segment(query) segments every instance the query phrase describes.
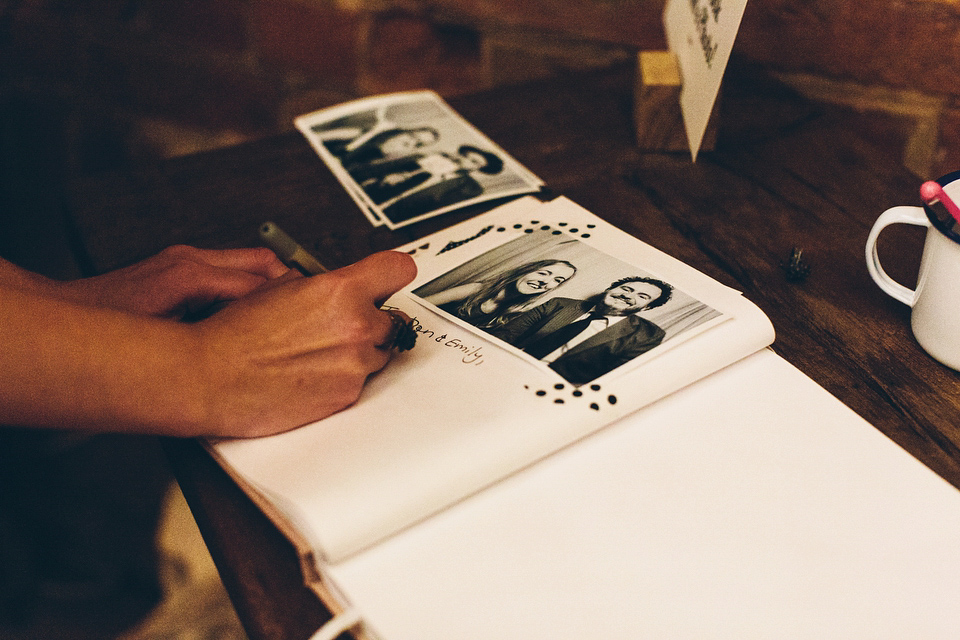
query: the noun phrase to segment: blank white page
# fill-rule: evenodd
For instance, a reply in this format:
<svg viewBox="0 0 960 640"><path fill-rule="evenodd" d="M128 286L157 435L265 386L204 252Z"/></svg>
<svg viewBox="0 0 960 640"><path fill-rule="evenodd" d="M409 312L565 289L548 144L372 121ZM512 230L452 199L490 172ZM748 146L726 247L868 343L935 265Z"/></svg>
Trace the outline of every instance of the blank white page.
<svg viewBox="0 0 960 640"><path fill-rule="evenodd" d="M781 358L765 350L636 413L438 515L349 560L323 569L364 617L370 630L385 640L524 639L749 638L960 638L960 493Z"/></svg>

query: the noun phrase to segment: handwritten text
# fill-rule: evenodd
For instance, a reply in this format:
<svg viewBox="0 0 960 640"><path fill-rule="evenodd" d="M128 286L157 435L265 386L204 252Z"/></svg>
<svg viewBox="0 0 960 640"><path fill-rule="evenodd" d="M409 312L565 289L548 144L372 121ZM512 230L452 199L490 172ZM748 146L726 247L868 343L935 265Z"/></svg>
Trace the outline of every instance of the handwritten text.
<svg viewBox="0 0 960 640"><path fill-rule="evenodd" d="M434 331L423 326L419 321L417 317L412 317L412 327L422 339L431 339L445 347L453 349L460 354L462 363L467 364L480 365L483 361L482 347L471 345L460 338L450 336L445 333L439 335Z"/></svg>
<svg viewBox="0 0 960 640"><path fill-rule="evenodd" d="M697 30L700 43L707 66L710 67L718 49L718 45L709 31L710 17L712 15L714 24L718 21L718 17L721 10L722 0L707 0L708 6L701 6L701 0L689 0L691 10Z"/></svg>

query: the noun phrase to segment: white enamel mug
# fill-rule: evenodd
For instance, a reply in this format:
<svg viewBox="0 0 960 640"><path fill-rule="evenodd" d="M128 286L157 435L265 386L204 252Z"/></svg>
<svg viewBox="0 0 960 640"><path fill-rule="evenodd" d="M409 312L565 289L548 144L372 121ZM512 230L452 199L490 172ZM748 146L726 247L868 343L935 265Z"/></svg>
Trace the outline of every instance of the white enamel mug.
<svg viewBox="0 0 960 640"><path fill-rule="evenodd" d="M935 212L927 207L907 206L896 206L882 213L873 225L866 244L866 264L871 277L885 293L911 307L911 327L916 340L927 353L940 362L956 370L960 370L960 238L952 221L944 221L936 217ZM916 289L911 289L893 280L882 268L877 251L876 242L882 230L891 224L909 224L927 228ZM947 194L956 202L960 202L960 172L954 172L938 180Z"/></svg>

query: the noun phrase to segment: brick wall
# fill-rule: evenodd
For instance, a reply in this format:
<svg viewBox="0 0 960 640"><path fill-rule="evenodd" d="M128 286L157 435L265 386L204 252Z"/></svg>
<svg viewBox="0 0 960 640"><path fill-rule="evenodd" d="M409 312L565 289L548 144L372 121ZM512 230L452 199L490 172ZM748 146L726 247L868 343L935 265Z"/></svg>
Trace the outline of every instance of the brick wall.
<svg viewBox="0 0 960 640"><path fill-rule="evenodd" d="M293 115L359 95L426 86L450 96L568 70L602 66L632 57L638 49L662 49L661 0L26 0L0 2L0 39L4 87L79 105L80 120L93 121L93 128L123 135L144 153L181 153L289 128ZM960 1L956 0L750 0L735 51L763 64L799 88L826 100L846 101L859 108L896 110L917 116L917 149L925 159L912 164L920 174L960 166L960 84L951 81L960 73Z"/></svg>

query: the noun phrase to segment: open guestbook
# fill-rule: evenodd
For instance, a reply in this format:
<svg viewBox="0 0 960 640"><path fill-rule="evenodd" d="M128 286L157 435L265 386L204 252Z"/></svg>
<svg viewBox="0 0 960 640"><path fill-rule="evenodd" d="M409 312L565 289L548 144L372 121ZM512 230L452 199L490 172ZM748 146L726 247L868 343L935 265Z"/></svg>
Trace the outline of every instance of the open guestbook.
<svg viewBox="0 0 960 640"><path fill-rule="evenodd" d="M774 339L773 327L761 310L737 292L605 222L565 197L544 202L527 194L540 183L479 133L467 128L446 154L468 147L498 156L494 166L525 178L525 188L510 180L513 200L403 247L418 262L417 280L386 302L413 317L418 343L370 379L357 404L322 421L273 437L207 443L214 456L293 542L301 554L304 578L339 615L317 637L335 637L342 627L381 640L528 638L960 638L960 493L767 348ZM416 195L415 220L427 215L425 189L490 167L480 161L451 170L430 156L453 135L445 124L404 143L405 163L395 162L390 145L358 155L392 110L408 130L416 126L418 93L355 103L302 118L297 123L375 224L400 224L393 205ZM426 110L431 117L454 117L443 104ZM473 189L460 200L474 204L485 192ZM451 202L432 200L438 210L449 210ZM424 171L419 184L404 182Z"/></svg>

